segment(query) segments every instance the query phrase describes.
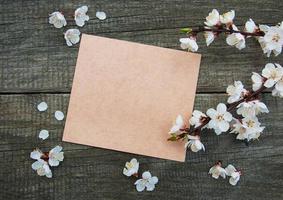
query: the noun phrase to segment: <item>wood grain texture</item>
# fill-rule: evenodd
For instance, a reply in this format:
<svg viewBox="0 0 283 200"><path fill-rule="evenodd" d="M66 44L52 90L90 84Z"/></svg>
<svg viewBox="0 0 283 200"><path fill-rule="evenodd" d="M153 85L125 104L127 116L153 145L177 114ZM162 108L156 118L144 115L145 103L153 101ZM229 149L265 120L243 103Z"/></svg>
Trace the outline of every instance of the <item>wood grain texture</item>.
<svg viewBox="0 0 283 200"><path fill-rule="evenodd" d="M70 92L78 49L78 45L70 48L66 46L62 33L75 26L72 16L75 9L81 5L89 5L90 20L80 31L85 33L154 45L168 48L179 49L178 39L183 36L179 32L179 28L190 26L197 26L202 24L209 11L216 8L223 12L232 9L236 9L236 24L243 25L245 21L251 17L258 23L276 23L282 21L283 2L279 0L248 0L244 1L234 0L215 1L193 0L117 0L83 0L79 1L71 0L0 0L0 200L9 200L60 200L121 199L125 200L138 199L179 199L239 199L279 200L283 198L282 190L283 186L283 126L282 121L283 103L282 99L274 98L267 93L262 97L269 107L271 114L259 116L266 128L259 141L255 141L248 147L236 140L233 134L224 134L218 137L210 131L205 131L202 138L207 150L196 154L188 151L186 163L169 161L62 142L61 140L64 122L55 121L54 112L58 110L67 111ZM195 108L205 111L209 107L214 107L221 101L225 101L226 97L223 93L228 85L235 80L241 80L249 86L251 71L260 71L267 62L277 62L283 64L283 56L265 58L259 46L252 38L247 40L247 48L241 51L226 45L223 36L207 48L201 38L199 41L202 60L195 104ZM59 143L64 147L65 159L61 165L53 170L54 178L50 179L37 176L31 168L32 161L28 155L36 146L46 151ZM125 162L134 157L139 158L141 171L149 170L161 179L155 191L139 193L134 190L134 179L124 177L121 172ZM210 166L219 158L226 165L230 163L242 169L244 173L237 187L229 186L228 179L213 180L207 173ZM57 10L63 11L69 26L57 30L48 23L48 14ZM37 137L40 129L48 129L51 136L42 143ZM45 100L49 106L47 112L41 113L36 110L36 104ZM97 10L106 11L108 18L104 21L100 21L94 17Z"/></svg>
<svg viewBox="0 0 283 200"><path fill-rule="evenodd" d="M248 147L236 140L233 134L224 134L217 137L211 130L203 133L203 140L207 151L198 153L187 152L187 158L185 163L164 160L118 152L114 151L61 142L63 127L64 123L56 121L53 115L56 109L66 112L69 95L59 94L32 94L28 95L4 95L0 96L1 103L0 108L2 112L0 124L0 161L1 165L0 176L0 199L86 199L197 199L255 199L282 199L283 175L282 171L283 163L283 135L282 131L283 125L278 119L282 118L283 102L267 94L263 95L263 99L269 107L272 117L260 116L261 120L266 128L259 141L255 141ZM53 170L54 178L50 179L37 176L31 168L32 161L28 155L34 147L39 147L45 151L58 144L64 145L65 159L61 165ZM147 192L137 193L133 185L134 179L123 176L122 171L125 162L133 157L137 157L141 164L141 171L149 170L160 178L160 182L157 186L156 191L152 193ZM230 186L227 179L214 180L207 173L210 166L220 158L226 166L229 162L243 170L244 174L241 178L238 186L234 187ZM226 96L222 94L197 94L195 108L203 110L215 106L220 101L225 101ZM37 137L38 133L41 128L49 129L51 137L42 143ZM37 103L45 100L49 106L47 112L40 113L36 109Z"/></svg>
<svg viewBox="0 0 283 200"><path fill-rule="evenodd" d="M181 27L202 25L210 9L217 8L222 12L232 9L236 9L236 24L243 25L251 16L258 23L276 23L281 22L283 3L279 1L260 1L250 0L243 3L236 0L232 1L198 1L164 0L154 1L149 0L139 1L115 1L111 0L103 1L43 1L26 0L22 1L2 1L0 8L0 77L1 81L0 92L10 93L37 92L70 92L74 71L78 47L67 47L62 34L69 28L74 28L73 11L80 5L89 5L89 11L90 21L80 30L85 33L132 41L164 47L179 49L178 39L183 36L179 31ZM269 59L262 55L262 51L257 42L250 38L247 42L248 48L240 51L225 44L225 38L220 38L207 49L202 38L200 41L200 51L203 55L198 88L198 92L224 92L226 85L236 80L241 80L250 84L250 76L252 71L259 71L269 61L283 63L283 56ZM48 14L56 10L64 12L68 22L68 26L58 30L48 23ZM100 21L94 17L97 10L104 10L108 17L105 21Z"/></svg>

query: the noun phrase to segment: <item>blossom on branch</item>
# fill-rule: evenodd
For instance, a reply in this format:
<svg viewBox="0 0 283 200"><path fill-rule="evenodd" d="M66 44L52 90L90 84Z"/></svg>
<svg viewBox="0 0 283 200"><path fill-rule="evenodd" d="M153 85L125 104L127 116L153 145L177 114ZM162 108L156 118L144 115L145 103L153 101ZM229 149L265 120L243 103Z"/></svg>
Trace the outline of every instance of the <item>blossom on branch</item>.
<svg viewBox="0 0 283 200"><path fill-rule="evenodd" d="M192 136L193 135L188 135L187 138L188 138L188 142L186 142L185 147L186 148L190 148L193 152L197 152L201 150L205 151L205 148L203 144L201 143L200 138L198 135Z"/></svg>

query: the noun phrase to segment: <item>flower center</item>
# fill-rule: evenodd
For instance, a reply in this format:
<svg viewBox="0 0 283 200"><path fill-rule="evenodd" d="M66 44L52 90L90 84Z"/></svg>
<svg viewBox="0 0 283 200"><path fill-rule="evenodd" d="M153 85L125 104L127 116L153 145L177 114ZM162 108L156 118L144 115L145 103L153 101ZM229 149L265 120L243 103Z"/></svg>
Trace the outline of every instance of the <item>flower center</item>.
<svg viewBox="0 0 283 200"><path fill-rule="evenodd" d="M254 127L255 122L251 120L250 119L247 123L247 126L250 127Z"/></svg>
<svg viewBox="0 0 283 200"><path fill-rule="evenodd" d="M219 115L215 118L219 121L222 121L224 119L223 116L224 115Z"/></svg>
<svg viewBox="0 0 283 200"><path fill-rule="evenodd" d="M276 34L272 37L272 41L277 42L279 42L280 36L278 33Z"/></svg>
<svg viewBox="0 0 283 200"><path fill-rule="evenodd" d="M271 73L271 77L272 79L276 79L277 75L276 71L274 69Z"/></svg>
<svg viewBox="0 0 283 200"><path fill-rule="evenodd" d="M129 170L129 168L133 168L133 164L128 162L127 164L126 162L126 166Z"/></svg>

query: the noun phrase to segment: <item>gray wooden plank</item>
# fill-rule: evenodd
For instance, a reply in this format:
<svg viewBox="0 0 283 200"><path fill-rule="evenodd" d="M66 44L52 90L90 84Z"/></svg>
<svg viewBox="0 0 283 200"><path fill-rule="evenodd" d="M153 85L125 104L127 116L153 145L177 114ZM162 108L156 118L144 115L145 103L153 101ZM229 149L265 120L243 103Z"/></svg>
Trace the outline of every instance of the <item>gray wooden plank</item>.
<svg viewBox="0 0 283 200"><path fill-rule="evenodd" d="M283 162L283 142L282 131L283 125L281 121L282 117L283 101L267 94L263 94L263 99L269 107L271 114L259 116L266 128L259 141L255 141L248 147L238 141L230 134L224 134L218 137L210 131L203 132L203 142L206 146L206 151L198 153L187 152L186 162L182 163L124 153L61 142L63 127L64 123L56 121L53 117L54 111L58 109L66 112L69 96L68 94L30 94L28 95L0 95L0 161L1 165L0 176L0 199L85 199L164 199L239 199L282 199L283 176L282 172ZM30 152L35 146L46 150L58 144L64 145L65 159L61 165L53 170L55 178L49 179L37 176L31 169L32 160L28 158ZM133 157L137 157L141 164L141 171L149 170L160 178L160 182L154 192L137 193L133 185L135 179L123 177L122 170L124 163ZM234 187L230 186L227 180L215 180L208 176L207 172L210 166L219 158L225 165L231 163L243 170L244 174L241 178L238 186ZM202 110L216 106L218 102L225 101L226 96L222 94L197 94L195 107ZM50 129L50 138L41 143L37 138L38 131L42 128ZM44 100L48 103L49 109L44 113L36 112L36 104Z"/></svg>
<svg viewBox="0 0 283 200"><path fill-rule="evenodd" d="M79 2L75 1L34 1L30 0L22 1L4 1L0 5L0 91L2 93L47 92L70 92L76 61L78 46L70 48L66 46L62 33L68 28L75 27L72 18L73 10L83 4L90 5L89 13L91 20L80 30L85 33L92 34L176 49L180 49L178 39L183 36L178 32L180 27L201 25L210 10L214 8L224 11L235 9L237 14L236 23L242 24L251 16L257 23L276 23L282 20L281 11L283 7L282 1L260 1L250 0L243 3L235 0L231 1L188 1L180 0L152 1L148 0L142 1L101 1L92 1L84 0ZM251 71L259 71L265 63L272 61L282 63L283 59L282 55L269 59L263 56L262 51L257 43L252 38L248 42L248 48L240 51L225 44L223 37L206 49L204 42L200 42L201 50L203 56L197 92L224 92L226 85L238 79L248 83ZM48 22L48 14L57 9L63 10L70 26L61 29L55 29ZM95 18L95 13L98 9L103 10L109 15L105 21L100 21Z"/></svg>

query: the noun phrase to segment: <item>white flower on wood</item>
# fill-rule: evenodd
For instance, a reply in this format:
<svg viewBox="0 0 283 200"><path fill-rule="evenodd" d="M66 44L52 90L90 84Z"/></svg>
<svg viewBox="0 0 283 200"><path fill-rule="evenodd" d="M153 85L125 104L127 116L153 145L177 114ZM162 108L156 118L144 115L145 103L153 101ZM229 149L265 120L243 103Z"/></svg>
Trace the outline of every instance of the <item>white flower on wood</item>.
<svg viewBox="0 0 283 200"><path fill-rule="evenodd" d="M226 90L227 93L229 97L227 101L230 104L240 100L247 91L245 90L243 85L241 81L236 81L235 80L234 85L229 85Z"/></svg>
<svg viewBox="0 0 283 200"><path fill-rule="evenodd" d="M45 176L49 178L52 178L52 172L47 162L41 159L39 159L32 164L32 169L36 171L39 176Z"/></svg>
<svg viewBox="0 0 283 200"><path fill-rule="evenodd" d="M235 16L235 11L233 10L230 11L225 13L221 15L220 14L220 19L221 23L229 25L229 24L233 23L233 20Z"/></svg>
<svg viewBox="0 0 283 200"><path fill-rule="evenodd" d="M136 190L139 192L143 191L145 189L148 191L153 191L155 188L155 186L158 182L158 178L156 176L152 176L150 172L148 171L147 171L142 174L142 178L137 180L134 184L136 185Z"/></svg>
<svg viewBox="0 0 283 200"><path fill-rule="evenodd" d="M86 14L88 10L88 7L86 6L82 6L78 8L75 11L75 16L74 14L75 21L77 25L77 26L81 27L85 25L85 22L89 20L89 16L87 15Z"/></svg>
<svg viewBox="0 0 283 200"><path fill-rule="evenodd" d="M203 144L201 143L200 138L198 135L194 136L190 135L187 135L188 140L189 141L185 143L185 148L190 148L193 152L197 152L201 150L205 151L205 148Z"/></svg>
<svg viewBox="0 0 283 200"><path fill-rule="evenodd" d="M48 162L50 166L58 166L61 161L63 161L64 157L64 152L62 152L62 148L61 146L57 146L55 147L49 151L49 158Z"/></svg>
<svg viewBox="0 0 283 200"><path fill-rule="evenodd" d="M217 162L215 165L210 168L209 173L210 174L211 174L213 178L218 179L219 177L220 176L225 179L226 178L226 174L227 174L225 169L221 167L221 162Z"/></svg>
<svg viewBox="0 0 283 200"><path fill-rule="evenodd" d="M220 22L220 16L218 10L214 9L213 9L206 18L206 22L204 22L204 24L211 27L212 26L218 25Z"/></svg>
<svg viewBox="0 0 283 200"><path fill-rule="evenodd" d="M258 27L252 19L249 19L245 24L245 31L249 33L253 33L257 31L258 29Z"/></svg>
<svg viewBox="0 0 283 200"><path fill-rule="evenodd" d="M270 88L274 86L283 76L283 70L282 66L278 64L269 63L265 65L265 67L262 71L262 76L266 78L267 79L264 84L265 87Z"/></svg>
<svg viewBox="0 0 283 200"><path fill-rule="evenodd" d="M270 27L266 25L259 25L259 29L265 33L264 36L259 37L258 40L262 48L264 53L268 55L266 56L269 57L272 52L273 52L275 56L279 55L282 51L283 39L283 29L282 24L279 26L272 26Z"/></svg>
<svg viewBox="0 0 283 200"><path fill-rule="evenodd" d="M240 33L231 33L233 34L229 34L226 39L227 44L231 46L234 46L240 50L244 48L245 48L245 37ZM238 31L238 28L233 24L232 26L233 30Z"/></svg>
<svg viewBox="0 0 283 200"><path fill-rule="evenodd" d="M254 100L252 101L240 103L237 107L237 114L242 115L244 117L255 116L261 113L268 113L269 111L267 107L264 103L259 101L260 100Z"/></svg>
<svg viewBox="0 0 283 200"><path fill-rule="evenodd" d="M232 165L231 164L229 165L225 168L226 171L228 176L230 176L229 183L234 186L235 186L240 179L241 173L240 171L236 170L236 168Z"/></svg>
<svg viewBox="0 0 283 200"><path fill-rule="evenodd" d="M123 174L129 177L133 175L137 175L139 168L139 161L138 163L137 159L133 158L130 162L126 162L125 166L123 170Z"/></svg>
<svg viewBox="0 0 283 200"><path fill-rule="evenodd" d="M229 122L233 121L232 120L232 116L231 113L227 112L227 108L225 104L221 103L219 103L216 109L216 110L212 108L208 109L206 114L211 118L211 119L208 124L208 128L210 128L214 129L215 133L218 135L224 132L228 131L229 127Z"/></svg>
<svg viewBox="0 0 283 200"><path fill-rule="evenodd" d="M198 50L198 46L196 42L196 39L192 37L188 37L190 38L180 38L180 40L179 40L181 44L180 45L182 49L188 49L188 51L195 52Z"/></svg>
<svg viewBox="0 0 283 200"><path fill-rule="evenodd" d="M201 111L195 110L194 110L192 114L192 116L189 121L192 126L197 127L201 125L202 125L203 120L208 117L203 113Z"/></svg>
<svg viewBox="0 0 283 200"><path fill-rule="evenodd" d="M53 25L54 25L55 28L62 28L62 27L67 25L67 23L63 14L57 11L52 13L49 16L49 23Z"/></svg>
<svg viewBox="0 0 283 200"><path fill-rule="evenodd" d="M77 29L69 29L64 33L64 37L66 41L66 44L69 46L71 46L78 43L80 40L80 31Z"/></svg>

